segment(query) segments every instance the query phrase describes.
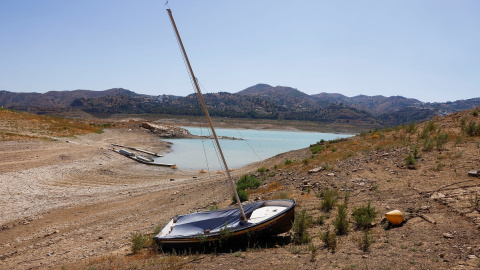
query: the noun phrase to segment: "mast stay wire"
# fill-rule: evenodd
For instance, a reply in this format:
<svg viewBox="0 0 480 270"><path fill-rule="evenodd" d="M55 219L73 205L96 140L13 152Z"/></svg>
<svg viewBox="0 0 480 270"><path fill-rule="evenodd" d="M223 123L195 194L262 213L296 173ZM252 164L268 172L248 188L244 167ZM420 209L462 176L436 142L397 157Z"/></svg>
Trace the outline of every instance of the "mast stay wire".
<svg viewBox="0 0 480 270"><path fill-rule="evenodd" d="M234 129L235 129L243 140L244 141L245 141L251 150L252 150L259 160L259 161L263 161L265 159L262 159L254 149L248 142L243 135L234 124L232 124ZM209 93L204 86L200 83L198 79L197 78L197 83L198 83L205 93Z"/></svg>
<svg viewBox="0 0 480 270"><path fill-rule="evenodd" d="M219 151L217 147L213 141L213 139L210 140L213 146L216 153L217 159L221 168L223 169L223 171L227 169L225 167L220 160L219 153ZM198 100L199 102L199 96L197 92L196 94L194 80L196 80L198 84L199 82L200 81L196 78L192 78L191 73L187 72L189 76L190 82L194 90L194 94L195 96ZM188 66L186 61L186 57L181 49L182 58L185 67L188 72ZM205 148L203 144L205 158L207 163L207 168L209 172L210 170ZM181 47L180 41L175 36L175 40L176 40L178 46ZM210 136L212 136L213 138L213 133L208 129ZM172 29L174 27L173 23L171 22ZM168 6L168 1L164 4ZM209 173L209 177L211 178L210 172ZM203 143L203 137L202 139L202 145ZM204 91L205 93L205 88Z"/></svg>

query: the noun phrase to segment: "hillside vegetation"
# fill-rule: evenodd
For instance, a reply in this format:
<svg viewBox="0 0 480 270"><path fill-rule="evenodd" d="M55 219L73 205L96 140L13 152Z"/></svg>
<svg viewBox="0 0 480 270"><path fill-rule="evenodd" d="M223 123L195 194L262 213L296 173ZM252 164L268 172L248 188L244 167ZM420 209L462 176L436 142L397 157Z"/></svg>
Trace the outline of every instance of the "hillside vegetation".
<svg viewBox="0 0 480 270"><path fill-rule="evenodd" d="M101 133L103 128L111 126L109 125L111 124L91 121L83 121L58 117L44 116L0 108L0 140L4 141L9 140L36 139L48 139L54 137L64 137L92 133Z"/></svg>

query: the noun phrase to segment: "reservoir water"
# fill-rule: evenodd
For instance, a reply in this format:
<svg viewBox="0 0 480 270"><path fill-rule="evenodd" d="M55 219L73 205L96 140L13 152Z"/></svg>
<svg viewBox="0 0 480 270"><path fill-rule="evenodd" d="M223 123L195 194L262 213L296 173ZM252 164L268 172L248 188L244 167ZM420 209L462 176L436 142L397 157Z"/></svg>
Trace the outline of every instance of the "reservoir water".
<svg viewBox="0 0 480 270"><path fill-rule="evenodd" d="M223 139L219 140L229 168L237 168L265 159L272 157L278 154L307 147L323 139L328 140L349 137L353 135L294 131L253 130L243 129L229 129L219 128L215 129L218 136L226 136L231 137L242 138L245 140L233 140ZM220 164L221 160L216 154L213 140L209 139L168 139L167 141L173 143L172 148L172 152L165 154L164 157L156 159L157 162L170 163L174 163L182 170L218 170L222 168ZM189 130L192 134L203 136L210 135L210 131L206 128L190 127L183 127Z"/></svg>

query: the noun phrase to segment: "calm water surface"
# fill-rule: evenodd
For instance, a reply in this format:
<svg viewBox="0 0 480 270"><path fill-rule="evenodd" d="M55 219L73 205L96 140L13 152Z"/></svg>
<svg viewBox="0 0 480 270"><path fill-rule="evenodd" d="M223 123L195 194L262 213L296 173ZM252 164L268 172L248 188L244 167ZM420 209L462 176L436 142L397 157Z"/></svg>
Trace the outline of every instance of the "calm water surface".
<svg viewBox="0 0 480 270"><path fill-rule="evenodd" d="M215 129L218 136L226 136L240 138L245 140L233 140L221 139L220 143L229 168L237 168L289 151L304 148L323 139L326 140L349 137L353 135L308 132L286 131L258 130L232 129ZM217 170L221 169L220 159L216 154L214 146L214 141L209 139L171 139L165 140L173 143L172 148L172 152L165 155L164 157L156 159L157 162L170 163L174 163L182 170L197 170L204 169ZM206 128L190 127L183 127L189 130L192 134L199 135L210 135L210 131Z"/></svg>

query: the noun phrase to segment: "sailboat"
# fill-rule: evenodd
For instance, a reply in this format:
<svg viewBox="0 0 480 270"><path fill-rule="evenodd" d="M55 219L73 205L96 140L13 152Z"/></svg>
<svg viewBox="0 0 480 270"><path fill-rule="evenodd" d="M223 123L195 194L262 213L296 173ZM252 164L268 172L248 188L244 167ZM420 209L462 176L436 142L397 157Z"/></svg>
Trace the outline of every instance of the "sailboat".
<svg viewBox="0 0 480 270"><path fill-rule="evenodd" d="M287 232L291 229L294 219L294 211L296 204L294 200L273 200L242 204L240 200L232 177L229 170L218 139L210 117L197 81L185 50L172 14L171 10L167 9L179 45L190 75L203 108L216 145L224 167L224 170L236 199L237 205L226 208L209 211L174 216L167 224L153 239L162 247L191 247L200 243L211 242L223 239L227 234L229 239L233 240L251 237L262 237L275 235Z"/></svg>

